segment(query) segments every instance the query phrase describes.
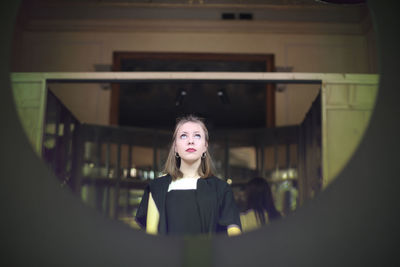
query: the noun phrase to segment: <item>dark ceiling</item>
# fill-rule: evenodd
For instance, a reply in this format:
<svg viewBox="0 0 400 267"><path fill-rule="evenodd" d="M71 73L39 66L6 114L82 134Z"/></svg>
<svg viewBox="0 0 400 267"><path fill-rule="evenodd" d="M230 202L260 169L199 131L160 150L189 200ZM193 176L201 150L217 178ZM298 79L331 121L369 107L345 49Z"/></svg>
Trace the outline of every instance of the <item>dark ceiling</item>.
<svg viewBox="0 0 400 267"><path fill-rule="evenodd" d="M360 23L369 12L364 0L245 0L175 0L171 1L157 0L34 0L24 0L25 5L28 5L27 15L26 19L35 20L51 19L55 20L70 19L100 19L104 20L115 19L143 19L148 20L152 19L171 20L221 20L226 13L233 15L235 19L241 19L240 14L246 15L242 18L260 21L283 21L339 23Z"/></svg>
<svg viewBox="0 0 400 267"><path fill-rule="evenodd" d="M186 114L194 114L206 118L209 127L216 129L255 128L265 127L267 123L267 103L272 102L267 93L267 85L256 83L182 83L147 83L119 84L119 107L118 124L124 126L171 129L175 123L176 118ZM264 72L273 70L273 55L251 55L205 54L144 54L139 53L134 54L140 58L132 57L132 53L117 53L118 71L180 71L199 72L203 71L218 72L226 71L233 72Z"/></svg>
<svg viewBox="0 0 400 267"><path fill-rule="evenodd" d="M209 127L220 129L223 128L252 128L265 127L266 123L266 86L258 84L193 83L149 84L125 84L121 85L121 89L119 124L125 126L130 126L171 129L175 123L175 119L185 114L196 114L207 119Z"/></svg>

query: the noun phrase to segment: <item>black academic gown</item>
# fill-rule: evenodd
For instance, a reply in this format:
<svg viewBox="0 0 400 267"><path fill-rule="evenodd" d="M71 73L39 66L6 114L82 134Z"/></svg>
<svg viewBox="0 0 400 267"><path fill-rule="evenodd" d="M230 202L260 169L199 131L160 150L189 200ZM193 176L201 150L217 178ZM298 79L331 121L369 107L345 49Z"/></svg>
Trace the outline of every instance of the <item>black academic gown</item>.
<svg viewBox="0 0 400 267"><path fill-rule="evenodd" d="M201 229L202 233L209 234L219 232L226 232L227 226L233 224L238 225L241 229L240 216L236 204L234 200L233 193L229 185L224 181L212 175L211 177L198 179L197 184L196 197L198 210L201 220ZM158 229L159 234L168 234L168 227L166 217L166 198L169 185L172 180L170 174L151 181L145 190L140 204L136 214L136 220L144 230L146 227L147 209L148 205L149 193L150 191L160 214L160 219Z"/></svg>

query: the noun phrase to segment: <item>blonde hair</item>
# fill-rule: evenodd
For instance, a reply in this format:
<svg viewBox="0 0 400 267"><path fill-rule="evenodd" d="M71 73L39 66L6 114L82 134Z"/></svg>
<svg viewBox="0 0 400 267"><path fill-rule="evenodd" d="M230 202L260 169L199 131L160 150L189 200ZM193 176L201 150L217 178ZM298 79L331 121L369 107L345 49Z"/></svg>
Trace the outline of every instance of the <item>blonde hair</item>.
<svg viewBox="0 0 400 267"><path fill-rule="evenodd" d="M163 172L172 176L172 181L183 177L183 173L179 170L180 162L180 158L176 156L175 149L175 145L177 133L179 128L184 124L188 122L196 123L200 125L204 131L205 135L205 140L208 145L209 137L208 131L202 118L192 115L188 115L183 117L178 118L175 127L170 148ZM213 164L211 156L207 149L205 153L205 157L201 159L201 163L198 169L198 173L202 179L213 175Z"/></svg>

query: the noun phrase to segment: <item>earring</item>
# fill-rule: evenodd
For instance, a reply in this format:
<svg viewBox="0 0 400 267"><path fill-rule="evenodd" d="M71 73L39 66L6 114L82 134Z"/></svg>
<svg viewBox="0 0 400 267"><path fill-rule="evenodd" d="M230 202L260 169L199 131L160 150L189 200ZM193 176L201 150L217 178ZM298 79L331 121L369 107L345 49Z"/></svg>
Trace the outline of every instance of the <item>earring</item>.
<svg viewBox="0 0 400 267"><path fill-rule="evenodd" d="M205 151L202 155L203 160L205 157L206 159L206 153Z"/></svg>
<svg viewBox="0 0 400 267"><path fill-rule="evenodd" d="M179 155L176 151L175 153L175 157L178 158L179 158Z"/></svg>

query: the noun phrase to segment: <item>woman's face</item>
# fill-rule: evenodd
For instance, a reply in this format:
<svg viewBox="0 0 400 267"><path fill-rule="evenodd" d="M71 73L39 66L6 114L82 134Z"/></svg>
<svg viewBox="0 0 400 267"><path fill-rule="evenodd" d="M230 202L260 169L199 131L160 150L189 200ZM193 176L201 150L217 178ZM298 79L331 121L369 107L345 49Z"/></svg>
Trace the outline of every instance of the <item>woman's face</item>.
<svg viewBox="0 0 400 267"><path fill-rule="evenodd" d="M205 133L203 129L200 124L193 122L186 122L178 128L176 137L175 142L175 152L178 153L182 160L188 163L192 163L198 160L202 157L203 153L207 151L207 147L208 145L205 137Z"/></svg>

